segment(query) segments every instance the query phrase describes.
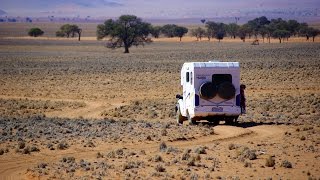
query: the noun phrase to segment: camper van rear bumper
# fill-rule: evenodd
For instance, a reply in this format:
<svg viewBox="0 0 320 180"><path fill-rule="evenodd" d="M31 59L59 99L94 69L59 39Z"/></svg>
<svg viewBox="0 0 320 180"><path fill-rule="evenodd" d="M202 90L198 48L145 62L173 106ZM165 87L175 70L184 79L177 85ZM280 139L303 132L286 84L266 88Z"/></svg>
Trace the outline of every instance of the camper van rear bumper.
<svg viewBox="0 0 320 180"><path fill-rule="evenodd" d="M194 117L199 117L214 116L218 116L216 115L223 116L237 116L241 114L241 108L238 106L199 106L194 109Z"/></svg>

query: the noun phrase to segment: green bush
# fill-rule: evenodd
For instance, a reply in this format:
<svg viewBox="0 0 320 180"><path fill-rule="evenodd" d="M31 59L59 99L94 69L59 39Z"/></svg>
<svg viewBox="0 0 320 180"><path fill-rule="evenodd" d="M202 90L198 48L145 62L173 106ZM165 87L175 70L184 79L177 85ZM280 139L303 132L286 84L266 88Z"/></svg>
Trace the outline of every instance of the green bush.
<svg viewBox="0 0 320 180"><path fill-rule="evenodd" d="M33 37L37 37L42 35L45 33L39 28L32 28L28 31L28 35Z"/></svg>
<svg viewBox="0 0 320 180"><path fill-rule="evenodd" d="M56 37L64 37L65 35L65 33L61 31L57 31L56 33Z"/></svg>

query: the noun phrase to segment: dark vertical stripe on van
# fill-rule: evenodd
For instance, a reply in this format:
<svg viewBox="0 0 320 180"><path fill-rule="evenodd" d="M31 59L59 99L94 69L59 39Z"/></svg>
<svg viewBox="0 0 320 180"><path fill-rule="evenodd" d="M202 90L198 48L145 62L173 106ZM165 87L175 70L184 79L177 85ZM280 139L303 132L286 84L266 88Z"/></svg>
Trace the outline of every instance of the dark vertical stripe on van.
<svg viewBox="0 0 320 180"><path fill-rule="evenodd" d="M199 95L195 94L195 106L199 106Z"/></svg>
<svg viewBox="0 0 320 180"><path fill-rule="evenodd" d="M236 97L236 106L240 106L241 97L239 93Z"/></svg>

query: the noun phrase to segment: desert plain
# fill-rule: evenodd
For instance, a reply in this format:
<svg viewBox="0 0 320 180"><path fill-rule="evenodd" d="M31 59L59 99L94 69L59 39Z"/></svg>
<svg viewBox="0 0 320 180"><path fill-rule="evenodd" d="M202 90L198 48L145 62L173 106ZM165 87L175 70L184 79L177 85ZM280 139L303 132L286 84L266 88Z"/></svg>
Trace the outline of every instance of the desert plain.
<svg viewBox="0 0 320 180"><path fill-rule="evenodd" d="M203 40L199 42L191 37L185 37L181 43L176 39L157 39L152 43L143 47L132 47L129 54L124 54L122 49L111 50L105 47L105 41L95 41L94 33L84 34L83 40L56 38L26 38L15 34L16 29L9 26L2 26L0 37L0 179L194 179L320 179L320 49L319 36L314 43L293 37L281 44L276 40L251 46L252 38L244 42L227 38L220 42ZM175 94L181 94L180 79L180 70L184 62L203 61L209 60L238 61L241 67L241 83L246 84L247 113L239 118L239 123L235 125L226 125L222 122L216 126L206 122L201 122L197 125L177 125L175 118Z"/></svg>

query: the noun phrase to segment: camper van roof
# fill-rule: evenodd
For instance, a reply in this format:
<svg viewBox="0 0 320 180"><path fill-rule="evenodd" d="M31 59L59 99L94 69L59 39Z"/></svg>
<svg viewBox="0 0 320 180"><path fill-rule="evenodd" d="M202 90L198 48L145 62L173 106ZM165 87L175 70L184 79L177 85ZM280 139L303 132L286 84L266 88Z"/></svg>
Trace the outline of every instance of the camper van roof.
<svg viewBox="0 0 320 180"><path fill-rule="evenodd" d="M192 66L201 68L206 67L213 67L230 68L239 68L240 66L239 67L239 62L214 62L211 61L207 62L191 62L189 63L193 65Z"/></svg>

